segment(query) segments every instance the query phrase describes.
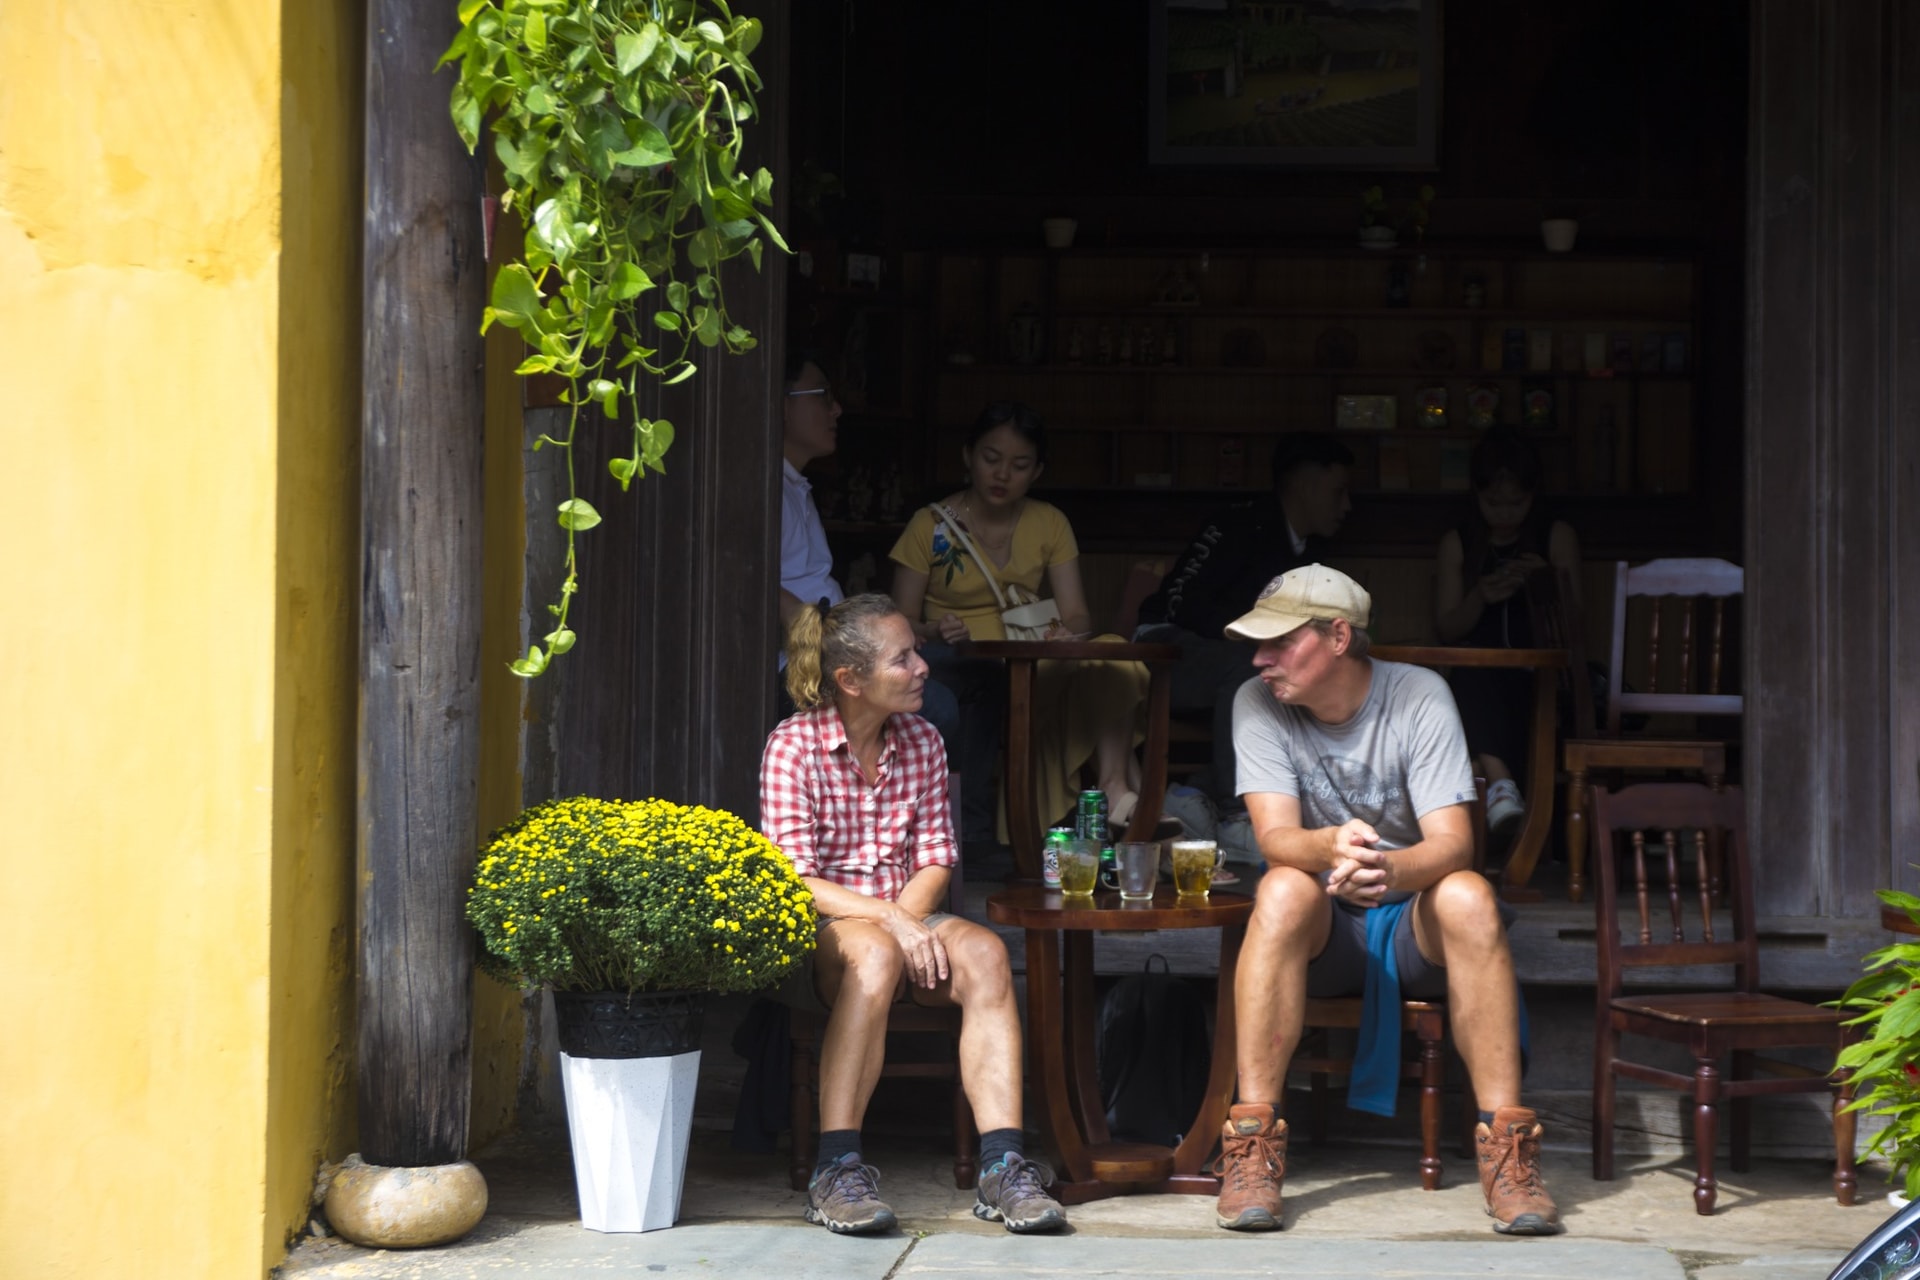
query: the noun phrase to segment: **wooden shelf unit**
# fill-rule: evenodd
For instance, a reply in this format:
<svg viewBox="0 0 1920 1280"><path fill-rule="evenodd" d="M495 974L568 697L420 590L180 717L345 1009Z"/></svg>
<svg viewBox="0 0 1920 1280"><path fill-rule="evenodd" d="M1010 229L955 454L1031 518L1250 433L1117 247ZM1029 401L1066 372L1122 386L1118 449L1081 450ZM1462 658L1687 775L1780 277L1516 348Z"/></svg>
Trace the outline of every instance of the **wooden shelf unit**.
<svg viewBox="0 0 1920 1280"><path fill-rule="evenodd" d="M1289 430L1334 428L1337 396L1393 395L1394 428L1344 432L1357 457L1355 490L1428 495L1465 490L1465 456L1480 432L1468 425L1468 393L1483 385L1498 391L1497 421L1520 425L1525 393L1541 389L1553 398L1549 425L1526 428L1540 447L1550 494L1682 497L1699 491L1700 267L1695 253L1641 252L1555 254L1494 246L1399 248L1387 253L1325 244L1227 249L1075 249L1057 253L959 250L931 254L926 410L932 438L930 488L960 481L959 443L984 402L1013 397L1031 402L1049 424L1055 447L1043 488L1072 491L1083 502L1197 490L1263 490L1276 438ZM1037 359L1015 362L1009 333L1017 312L1039 328ZM1446 389L1446 426L1418 426L1423 390ZM1158 360L1171 336L1177 362ZM1470 281L1477 281L1478 305L1467 305Z"/></svg>

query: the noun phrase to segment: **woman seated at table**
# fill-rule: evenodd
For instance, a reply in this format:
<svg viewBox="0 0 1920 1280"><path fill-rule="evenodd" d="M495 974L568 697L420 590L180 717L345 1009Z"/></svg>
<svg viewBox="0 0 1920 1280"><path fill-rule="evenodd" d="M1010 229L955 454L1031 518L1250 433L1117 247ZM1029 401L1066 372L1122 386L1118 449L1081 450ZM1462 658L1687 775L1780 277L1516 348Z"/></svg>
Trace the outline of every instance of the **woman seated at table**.
<svg viewBox="0 0 1920 1280"><path fill-rule="evenodd" d="M982 1135L975 1215L1020 1233L1063 1227L1065 1212L1044 1190L1052 1174L1023 1155L1021 1031L1005 946L993 931L944 911L956 850L949 806L947 757L939 733L918 715L928 671L907 620L886 596L865 593L830 607L803 605L789 625L785 681L798 712L780 723L766 742L760 776L763 831L792 861L813 895L820 920L816 950L782 995L785 1001L828 1011L820 1049L820 1142L805 1217L838 1232L885 1231L897 1221L877 1192L877 1174L861 1160L860 1124L883 1063L889 1006L902 999L961 1008L960 1075Z"/></svg>
<svg viewBox="0 0 1920 1280"><path fill-rule="evenodd" d="M1469 465L1474 498L1460 525L1442 535L1438 545L1434 602L1436 634L1443 642L1474 647L1533 648L1532 610L1536 603L1550 603L1557 588L1553 570L1565 569L1573 590L1578 592L1579 544L1572 528L1536 499L1542 465L1535 447L1514 427L1491 428L1473 451ZM1449 676L1477 773L1489 779L1486 811L1491 835L1509 838L1524 815L1525 804L1510 767L1527 759L1532 686L1530 674L1521 670L1455 668Z"/></svg>
<svg viewBox="0 0 1920 1280"><path fill-rule="evenodd" d="M962 454L969 486L913 516L890 554L896 566L892 595L927 648L928 660L942 681L956 641L1006 639L1001 602L993 587L1017 586L1023 599L1032 601L1045 581L1059 614L1046 639L1083 639L1093 631L1079 571L1077 543L1068 520L1058 509L1027 494L1045 467L1047 444L1044 426L1031 408L1019 402L990 403L972 427ZM1045 820L1059 820L1074 811L1082 766L1093 760L1113 825L1124 824L1136 805L1142 776L1134 751L1150 680L1145 665L1131 661L1043 661L1037 665L1035 682L1034 755L1036 812ZM981 780L965 777L964 786L978 787Z"/></svg>

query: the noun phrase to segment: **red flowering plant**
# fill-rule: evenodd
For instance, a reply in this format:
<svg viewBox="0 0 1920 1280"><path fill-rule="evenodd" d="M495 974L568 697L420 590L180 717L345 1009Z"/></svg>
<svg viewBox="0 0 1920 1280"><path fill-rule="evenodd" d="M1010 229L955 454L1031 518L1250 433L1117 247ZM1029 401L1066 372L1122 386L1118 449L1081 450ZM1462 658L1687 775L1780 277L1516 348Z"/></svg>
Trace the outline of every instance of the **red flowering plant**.
<svg viewBox="0 0 1920 1280"><path fill-rule="evenodd" d="M1849 1070L1858 1095L1849 1108L1886 1122L1869 1144L1868 1154L1883 1154L1892 1167L1892 1176L1909 1200L1920 1200L1920 937L1880 948L1863 958L1864 973L1835 1004L1854 1015L1844 1024L1857 1029L1857 1038L1839 1053L1835 1068ZM1905 912L1920 927L1920 896L1883 889L1876 894L1884 904Z"/></svg>

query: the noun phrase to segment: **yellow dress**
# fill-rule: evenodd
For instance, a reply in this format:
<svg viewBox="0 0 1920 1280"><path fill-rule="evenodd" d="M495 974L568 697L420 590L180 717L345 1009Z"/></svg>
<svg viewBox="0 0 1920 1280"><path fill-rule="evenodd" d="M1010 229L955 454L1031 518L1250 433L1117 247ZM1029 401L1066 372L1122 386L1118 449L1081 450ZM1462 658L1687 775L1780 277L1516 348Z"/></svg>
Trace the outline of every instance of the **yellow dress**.
<svg viewBox="0 0 1920 1280"><path fill-rule="evenodd" d="M1034 734L1035 803L1043 824L1058 821L1071 813L1080 788L1080 771L1094 756L1102 736L1116 729L1126 729L1134 743L1141 741L1149 678L1145 665L1132 661L1042 661L1036 664ZM960 618L975 641L1006 639L994 590L964 547L952 544L927 507L915 513L890 553L896 564L926 574L928 583L922 606L922 621L935 621L949 612ZM1047 503L1029 498L1015 525L1007 564L992 566L1002 588L1015 583L1031 596L1037 593L1049 568L1078 560L1078 545L1064 513ZM1004 794L999 821L1001 840L1007 840ZM1099 641L1120 642L1121 636L1100 635Z"/></svg>

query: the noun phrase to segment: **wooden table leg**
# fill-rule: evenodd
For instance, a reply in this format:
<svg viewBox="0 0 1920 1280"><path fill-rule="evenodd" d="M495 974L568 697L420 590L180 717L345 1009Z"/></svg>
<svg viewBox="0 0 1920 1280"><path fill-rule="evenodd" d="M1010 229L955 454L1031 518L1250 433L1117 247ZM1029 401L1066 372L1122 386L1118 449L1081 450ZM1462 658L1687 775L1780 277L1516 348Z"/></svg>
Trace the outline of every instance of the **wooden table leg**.
<svg viewBox="0 0 1920 1280"><path fill-rule="evenodd" d="M1530 799L1522 828L1502 873L1501 896L1510 901L1539 901L1544 895L1528 885L1546 843L1552 820L1554 789L1552 783L1554 776L1555 705L1557 690L1557 670L1545 667L1534 668L1532 736L1528 772Z"/></svg>
<svg viewBox="0 0 1920 1280"><path fill-rule="evenodd" d="M1064 939L1064 1044L1068 1055L1067 1071L1074 1123L1088 1145L1101 1145L1110 1140L1094 1046L1094 1026L1098 1013L1094 990L1093 934L1081 931L1068 931Z"/></svg>
<svg viewBox="0 0 1920 1280"><path fill-rule="evenodd" d="M1010 842L1018 876L1035 882L1041 879L1042 833L1035 813L1032 738L1034 663L1029 659L1007 659L1009 690L1005 792Z"/></svg>
<svg viewBox="0 0 1920 1280"><path fill-rule="evenodd" d="M1061 1029L1065 1026L1062 993L1060 933L1051 929L1026 930L1027 1038L1030 1093L1038 1109L1038 1127L1048 1138L1065 1181L1082 1182L1092 1179L1091 1161L1073 1114L1067 1060Z"/></svg>
<svg viewBox="0 0 1920 1280"><path fill-rule="evenodd" d="M1565 835L1569 866L1568 896L1571 903L1583 902L1586 893L1587 837L1587 775L1584 757L1571 757L1569 761L1569 778L1566 791L1567 814Z"/></svg>
<svg viewBox="0 0 1920 1280"><path fill-rule="evenodd" d="M1237 963L1245 931L1244 925L1222 927L1216 1002L1216 1022L1210 1070L1205 1095L1192 1126L1174 1154L1175 1173L1163 1190L1193 1194L1218 1194L1219 1179L1200 1171L1217 1142L1233 1099L1237 1075L1237 1039L1235 989Z"/></svg>

